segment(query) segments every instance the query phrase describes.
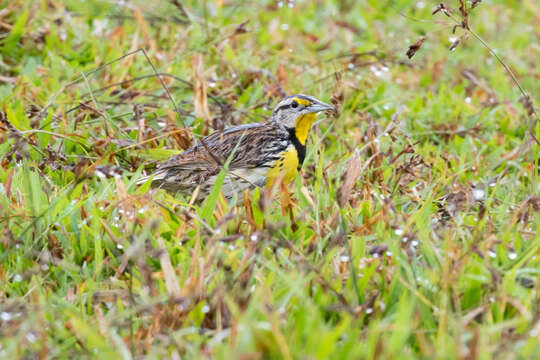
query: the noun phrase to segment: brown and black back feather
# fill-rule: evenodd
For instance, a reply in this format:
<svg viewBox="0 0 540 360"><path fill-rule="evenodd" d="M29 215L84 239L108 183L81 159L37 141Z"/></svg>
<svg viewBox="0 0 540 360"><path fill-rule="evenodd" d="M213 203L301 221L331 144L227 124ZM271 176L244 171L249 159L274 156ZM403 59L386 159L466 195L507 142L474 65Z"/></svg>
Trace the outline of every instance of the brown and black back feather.
<svg viewBox="0 0 540 360"><path fill-rule="evenodd" d="M138 183L143 183L152 177L152 186L163 188L169 191L179 191L185 193L191 193L199 184L203 193L211 189L212 183L206 184L210 179L218 174L228 158L232 155L229 166L229 170L261 168L269 168L290 143L290 133L272 122L265 123L249 124L237 126L213 133L178 155L159 165L155 173L150 176L141 179Z"/></svg>

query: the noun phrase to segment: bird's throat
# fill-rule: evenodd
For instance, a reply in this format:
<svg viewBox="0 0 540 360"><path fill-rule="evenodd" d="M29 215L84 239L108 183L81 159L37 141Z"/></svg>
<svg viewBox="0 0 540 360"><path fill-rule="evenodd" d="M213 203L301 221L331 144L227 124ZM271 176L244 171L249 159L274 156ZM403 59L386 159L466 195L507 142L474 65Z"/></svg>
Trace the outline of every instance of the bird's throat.
<svg viewBox="0 0 540 360"><path fill-rule="evenodd" d="M316 117L316 113L311 113L300 116L296 120L295 129L295 133L298 140L300 144L305 145L310 128Z"/></svg>

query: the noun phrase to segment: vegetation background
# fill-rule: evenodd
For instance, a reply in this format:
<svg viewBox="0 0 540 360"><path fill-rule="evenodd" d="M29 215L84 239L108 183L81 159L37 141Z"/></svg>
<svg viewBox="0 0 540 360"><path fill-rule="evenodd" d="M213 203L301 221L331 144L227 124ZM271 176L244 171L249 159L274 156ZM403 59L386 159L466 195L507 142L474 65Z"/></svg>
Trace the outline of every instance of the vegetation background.
<svg viewBox="0 0 540 360"><path fill-rule="evenodd" d="M532 103L540 101L540 4L534 0L464 1L448 0L443 8L436 1L375 0L259 1L221 0L159 1L0 0L0 357L5 359L62 358L214 358L218 359L433 358L540 358L539 229L540 196L538 158L540 131ZM201 206L189 204L190 199L133 185L142 173L209 132L234 124L263 121L284 94L308 93L337 106L335 113L320 117L311 132L306 163L295 183L269 194L256 190L227 204L216 189ZM531 98L526 98L497 57L501 58Z"/></svg>

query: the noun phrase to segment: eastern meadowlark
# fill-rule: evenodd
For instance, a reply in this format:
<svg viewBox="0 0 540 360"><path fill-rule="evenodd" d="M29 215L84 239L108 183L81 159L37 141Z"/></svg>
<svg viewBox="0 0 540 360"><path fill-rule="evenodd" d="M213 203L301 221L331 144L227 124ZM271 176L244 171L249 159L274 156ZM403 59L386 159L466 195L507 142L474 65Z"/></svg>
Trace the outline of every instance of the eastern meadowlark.
<svg viewBox="0 0 540 360"><path fill-rule="evenodd" d="M268 122L241 125L228 128L222 131L214 132L180 154L159 165L154 173L139 180L138 185L151 179L153 187L159 187L171 192L178 192L191 195L199 186L199 199L204 199L210 192L220 171L230 156L230 161L227 174L221 189L226 198L231 198L234 194L249 188L271 186L278 179L288 182L292 180L302 165L306 154L306 143L309 130L318 112L332 109L332 106L322 102L311 96L299 94L285 97L275 108Z"/></svg>

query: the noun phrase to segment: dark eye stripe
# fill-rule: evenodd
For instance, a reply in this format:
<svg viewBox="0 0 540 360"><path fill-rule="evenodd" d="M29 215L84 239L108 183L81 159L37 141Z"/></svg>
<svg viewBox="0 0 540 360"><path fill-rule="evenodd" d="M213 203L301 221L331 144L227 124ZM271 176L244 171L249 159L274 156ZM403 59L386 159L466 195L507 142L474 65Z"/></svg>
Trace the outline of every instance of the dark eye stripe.
<svg viewBox="0 0 540 360"><path fill-rule="evenodd" d="M274 113L276 113L280 111L281 110L287 109L291 107L291 105L289 104L285 104L287 105L283 105L275 109Z"/></svg>

